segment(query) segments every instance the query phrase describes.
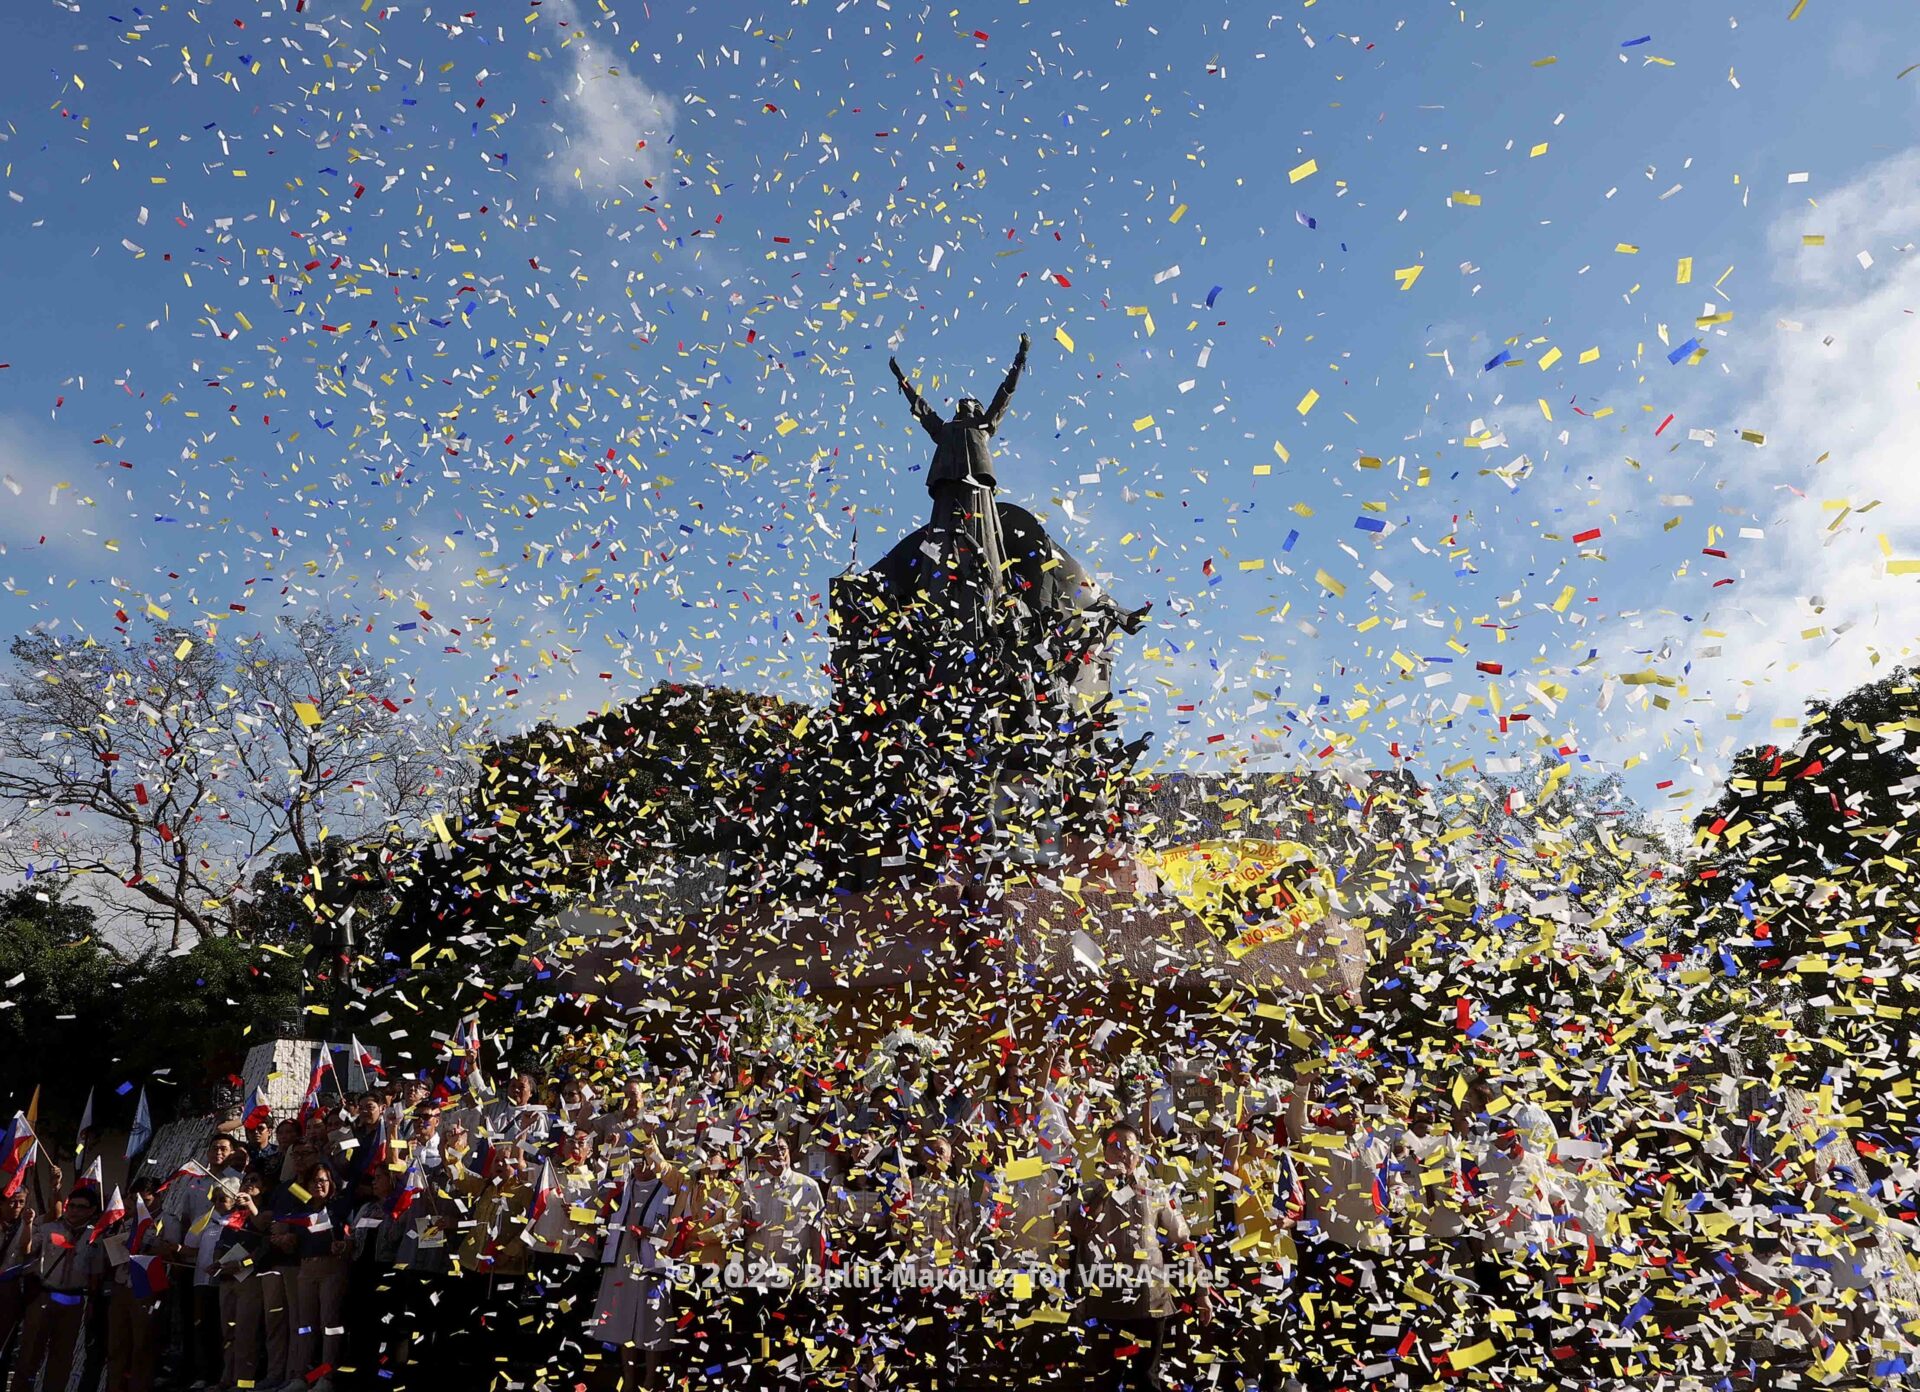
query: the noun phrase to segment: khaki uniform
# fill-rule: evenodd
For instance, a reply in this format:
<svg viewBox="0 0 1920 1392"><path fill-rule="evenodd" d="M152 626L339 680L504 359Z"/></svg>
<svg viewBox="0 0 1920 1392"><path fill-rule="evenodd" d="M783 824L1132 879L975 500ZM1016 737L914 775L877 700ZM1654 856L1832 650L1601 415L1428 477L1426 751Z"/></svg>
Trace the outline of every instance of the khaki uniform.
<svg viewBox="0 0 1920 1392"><path fill-rule="evenodd" d="M100 1245L90 1241L88 1229L71 1229L64 1221L54 1220L37 1231L29 1253L43 1289L27 1308L17 1362L9 1385L11 1392L27 1392L38 1375L43 1375L42 1387L64 1390L69 1378L89 1292L98 1287L106 1271L106 1254Z"/></svg>

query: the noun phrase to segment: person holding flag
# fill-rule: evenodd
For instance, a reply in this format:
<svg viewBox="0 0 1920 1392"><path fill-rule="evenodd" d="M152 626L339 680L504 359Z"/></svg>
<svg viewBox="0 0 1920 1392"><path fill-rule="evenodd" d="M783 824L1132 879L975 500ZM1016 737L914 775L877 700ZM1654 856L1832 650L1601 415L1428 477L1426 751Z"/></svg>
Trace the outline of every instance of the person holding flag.
<svg viewBox="0 0 1920 1392"><path fill-rule="evenodd" d="M309 1196L299 1209L285 1221L297 1233L299 1262L294 1306L296 1321L294 1330L295 1352L289 1367L289 1377L302 1377L318 1392L326 1392L345 1346L343 1320L352 1247L352 1201L327 1161L316 1160L303 1174L299 1183Z"/></svg>
<svg viewBox="0 0 1920 1392"><path fill-rule="evenodd" d="M167 1286L164 1263L141 1249L151 1243L154 1224L146 1220L144 1205L136 1200L137 1218L130 1229L125 1226L126 1211L117 1189L113 1200L94 1226L94 1240L101 1243L112 1275L105 1306L105 1373L108 1392L151 1392L164 1339L162 1300Z"/></svg>
<svg viewBox="0 0 1920 1392"><path fill-rule="evenodd" d="M217 1296L221 1334L220 1387L258 1386L261 1336L265 1320L259 1260L267 1247L269 1220L264 1211L267 1189L266 1180L251 1170L242 1176L230 1203L222 1207L221 1228L212 1243L211 1277ZM279 1342L285 1346L284 1320Z"/></svg>
<svg viewBox="0 0 1920 1392"><path fill-rule="evenodd" d="M231 1187L240 1174L241 1155L232 1135L218 1130L206 1142L205 1163L191 1159L165 1182L154 1252L168 1264L167 1278L171 1336L182 1356L184 1369L203 1371L209 1359L210 1343L217 1347L217 1328L210 1337L201 1317L211 1317L211 1308L205 1297L196 1297L202 1243L212 1243L218 1231L209 1231L214 1212L213 1191L222 1184Z"/></svg>
<svg viewBox="0 0 1920 1392"><path fill-rule="evenodd" d="M105 1250L88 1239L99 1212L99 1201L90 1190L76 1188L69 1196L58 1219L35 1232L28 1245L29 1269L39 1282L39 1292L26 1311L18 1359L9 1386L9 1392L29 1392L38 1378L43 1389L65 1389L69 1380L87 1300L100 1289L106 1270Z"/></svg>

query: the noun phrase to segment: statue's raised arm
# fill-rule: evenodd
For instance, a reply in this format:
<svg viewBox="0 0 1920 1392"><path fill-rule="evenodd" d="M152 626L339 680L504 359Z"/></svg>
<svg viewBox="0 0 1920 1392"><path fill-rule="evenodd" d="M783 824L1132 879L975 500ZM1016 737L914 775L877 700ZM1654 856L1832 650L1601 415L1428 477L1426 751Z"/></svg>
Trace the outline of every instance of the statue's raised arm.
<svg viewBox="0 0 1920 1392"><path fill-rule="evenodd" d="M940 441L945 423L932 409L912 385L894 358L889 357L889 367L908 401L910 409L915 418L933 439Z"/></svg>
<svg viewBox="0 0 1920 1392"><path fill-rule="evenodd" d="M1019 344L1012 366L986 412L985 426L989 433L996 433L1010 400L1023 372L1030 343L1030 337L1024 332L1020 336Z"/></svg>

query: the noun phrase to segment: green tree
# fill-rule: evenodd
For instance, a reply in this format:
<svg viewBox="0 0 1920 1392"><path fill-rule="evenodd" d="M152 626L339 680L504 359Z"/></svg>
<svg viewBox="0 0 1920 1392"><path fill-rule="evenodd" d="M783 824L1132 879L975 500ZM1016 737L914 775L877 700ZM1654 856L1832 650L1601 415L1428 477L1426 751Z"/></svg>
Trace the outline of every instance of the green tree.
<svg viewBox="0 0 1920 1392"><path fill-rule="evenodd" d="M56 1148L66 1144L89 1089L99 1089L100 1120L110 1119L118 1084L157 1080L149 1095L160 1121L178 1104L204 1106L212 1088L238 1073L249 1045L271 1035L273 1024L296 1015L299 992L299 956L255 946L234 936L207 939L179 952L123 956L102 939L92 910L28 884L0 898L0 1106L23 1107L36 1086L42 1088L41 1129Z"/></svg>
<svg viewBox="0 0 1920 1392"><path fill-rule="evenodd" d="M37 1086L45 1089L41 1114L43 1124L77 1118L87 1085L79 1084L79 1096L68 1097L77 1079L104 1079L115 1065L112 1032L102 1028L134 966L120 960L99 941L92 912L84 905L66 902L30 883L0 898L0 1107L8 1112L25 1106ZM51 1134L70 1137L71 1127Z"/></svg>
<svg viewBox="0 0 1920 1392"><path fill-rule="evenodd" d="M1695 862L1688 882L1701 944L1763 975L1786 976L1806 954L1870 963L1877 954L1910 947L1917 915L1913 812L1920 795L1920 680L1905 668L1832 702L1810 702L1798 738L1791 744L1754 746L1737 756L1718 799L1694 820Z"/></svg>

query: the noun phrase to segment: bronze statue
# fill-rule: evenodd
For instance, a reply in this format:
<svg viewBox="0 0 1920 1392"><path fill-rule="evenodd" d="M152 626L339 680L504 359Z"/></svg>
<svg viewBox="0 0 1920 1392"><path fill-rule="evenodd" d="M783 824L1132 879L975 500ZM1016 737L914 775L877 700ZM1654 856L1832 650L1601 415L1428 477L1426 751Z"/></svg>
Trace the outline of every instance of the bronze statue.
<svg viewBox="0 0 1920 1392"><path fill-rule="evenodd" d="M916 391L894 358L888 364L909 402L914 417L937 443L926 486L934 501L930 532L939 553L941 569L985 603L962 602L965 619L981 635L1001 618L1008 560L997 507L990 440L997 432L1024 368L1030 339L1023 333L1010 371L987 409L971 396L960 400L952 420L943 420Z"/></svg>
<svg viewBox="0 0 1920 1392"><path fill-rule="evenodd" d="M923 539L945 576L977 591L987 602L972 618L999 618L1011 568L1019 559L1008 555L1002 506L995 501L996 485L990 440L999 429L1023 373L1031 339L1022 332L1012 366L988 407L972 397L961 397L951 420L943 420L915 389L893 357L888 363L916 419L937 444L926 486L935 503ZM1065 596L1055 578L1053 602L1043 602L1038 594L1028 593L1025 606L1047 628L1074 615L1076 646L1098 649L1117 631L1137 633L1153 605L1126 611L1104 594ZM1033 520L1015 510L1015 517Z"/></svg>
<svg viewBox="0 0 1920 1392"><path fill-rule="evenodd" d="M977 398L962 397L951 420L942 420L913 387L893 357L888 363L918 422L936 442L936 451L927 481L928 491L937 497L945 485L976 481L990 490L996 487L989 439L996 434L1025 367L1031 338L1022 332L1013 364L989 407L983 410Z"/></svg>

